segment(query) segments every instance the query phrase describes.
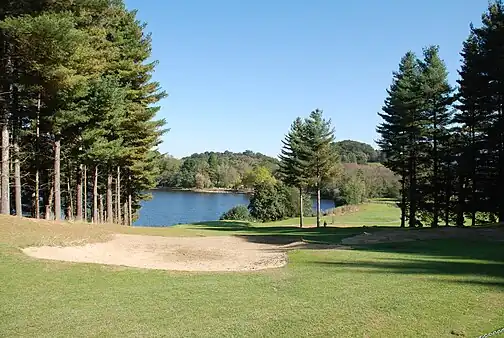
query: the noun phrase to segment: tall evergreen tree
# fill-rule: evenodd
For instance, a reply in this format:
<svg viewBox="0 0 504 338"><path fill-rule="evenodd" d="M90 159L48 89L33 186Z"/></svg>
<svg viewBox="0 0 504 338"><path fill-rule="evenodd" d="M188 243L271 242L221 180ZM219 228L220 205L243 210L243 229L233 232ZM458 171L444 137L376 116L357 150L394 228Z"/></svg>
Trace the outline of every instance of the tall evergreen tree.
<svg viewBox="0 0 504 338"><path fill-rule="evenodd" d="M459 208L459 224L462 211L469 213L475 224L478 212L486 213L490 215L497 215L499 221L504 221L504 193L502 189L494 189L504 184L504 72L501 66L504 55L504 6L501 0L490 2L487 10L482 16L482 26L477 28L472 25L470 35L464 44L462 66L460 72L459 110L454 120L459 124L466 143L460 152L458 173L462 182L458 190Z"/></svg>
<svg viewBox="0 0 504 338"><path fill-rule="evenodd" d="M282 141L283 145L279 158L280 158L279 172L282 176L282 180L288 184L299 189L300 227L303 227L303 195L306 188L307 180L307 162L302 159L302 148L303 150L302 136L304 132L304 123L301 118L297 118L292 124L289 132Z"/></svg>
<svg viewBox="0 0 504 338"><path fill-rule="evenodd" d="M420 129L419 123L420 119L419 82L419 70L417 58L413 52L407 52L402 58L397 72L393 73L393 82L387 91L388 95L383 106L382 111L379 115L384 121L376 128L380 136L378 143L386 157L385 166L400 175L402 200L399 204L401 209L401 226L405 226L407 217L409 220L409 226L415 226L418 203L417 181L418 151L418 144Z"/></svg>
<svg viewBox="0 0 504 338"><path fill-rule="evenodd" d="M301 134L299 157L306 169L306 174L307 182L315 189L317 198L316 210L317 218L317 227L320 227L320 213L321 215L320 204L321 197L320 192L324 183L331 177L338 162L338 158L333 146L334 138L334 129L331 125L331 120L324 119L322 110L316 109L310 115L304 122L303 132Z"/></svg>
<svg viewBox="0 0 504 338"><path fill-rule="evenodd" d="M419 188L422 193L422 204L421 209L428 212L429 216L432 220L431 226L438 226L441 211L450 209L449 205L442 209L443 204L450 201L450 196L444 196L452 189L446 189L454 183L450 181L450 164L445 162L450 160L448 155L451 150L449 145L450 135L450 128L453 112L451 106L453 102L453 89L448 82L448 74L445 64L439 57L439 46L431 46L424 49L424 59L419 61L420 69L420 95L422 103L422 112L425 130L423 151L421 155L425 177L424 186Z"/></svg>
<svg viewBox="0 0 504 338"><path fill-rule="evenodd" d="M460 77L459 82L457 111L454 117L454 123L458 124L457 132L460 137L455 150L457 162L457 177L458 181L457 190L457 225L462 226L464 222L464 215L469 214L473 227L476 223L476 212L481 209L478 205L482 197L478 192L480 184L479 176L481 172L481 149L483 145L483 134L481 128L486 115L484 107L486 101L483 93L487 92L487 83L480 72L482 60L479 56L479 50L478 39L472 31L470 35L464 43L462 53L462 65L459 73Z"/></svg>

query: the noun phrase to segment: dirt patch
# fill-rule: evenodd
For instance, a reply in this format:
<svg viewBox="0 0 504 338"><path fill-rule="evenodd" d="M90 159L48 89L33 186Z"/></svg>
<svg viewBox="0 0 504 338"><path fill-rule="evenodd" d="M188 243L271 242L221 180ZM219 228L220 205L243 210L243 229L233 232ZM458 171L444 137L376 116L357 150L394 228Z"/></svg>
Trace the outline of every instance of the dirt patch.
<svg viewBox="0 0 504 338"><path fill-rule="evenodd" d="M78 246L56 247L52 246L30 247L23 249L24 253L35 258L74 262L125 266L141 268L183 271L249 271L281 267L287 264L286 250L282 250L280 246L256 243L252 243L240 238L224 236L214 237L170 237L135 235L115 234L112 240L102 243L95 243Z"/></svg>
<svg viewBox="0 0 504 338"><path fill-rule="evenodd" d="M457 228L451 227L449 228L439 228L435 229L431 228L411 229L407 228L374 232L363 232L362 234L343 239L341 243L345 245L374 244L381 243L404 242L420 240L439 239L462 239L481 240L504 241L504 228Z"/></svg>

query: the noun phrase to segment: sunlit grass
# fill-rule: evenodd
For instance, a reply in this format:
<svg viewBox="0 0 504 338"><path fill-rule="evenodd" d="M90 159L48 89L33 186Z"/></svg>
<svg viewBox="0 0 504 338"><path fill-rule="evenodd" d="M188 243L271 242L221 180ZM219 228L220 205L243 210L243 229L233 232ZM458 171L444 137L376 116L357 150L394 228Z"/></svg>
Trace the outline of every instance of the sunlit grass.
<svg viewBox="0 0 504 338"><path fill-rule="evenodd" d="M4 216L0 218L0 337L64 337L83 336L142 337L158 336L177 337L240 337L244 336L293 337L307 336L326 337L451 337L454 333L470 337L480 335L501 327L504 316L504 255L501 242L486 242L445 240L387 244L363 247L357 250L293 251L289 253L289 263L285 268L247 273L180 273L96 265L58 262L32 259L21 253L19 247L37 244L61 245L106 240L116 232L167 236L244 235L305 236L336 242L357 232L362 232L362 228L297 229L293 227L252 227L236 222L216 222L205 225L164 228L128 228L111 225L93 225L28 221ZM381 212L372 206L365 213Z"/></svg>
<svg viewBox="0 0 504 338"><path fill-rule="evenodd" d="M327 222L328 225L345 226L370 226L375 225L398 226L400 225L400 210L396 205L389 203L365 203L367 204L357 205L358 211L340 215L329 215L321 217L321 222ZM299 225L299 218L293 218L291 219L284 220L277 222L273 222L261 224L266 226L277 225ZM304 221L307 226L314 225L316 224L316 217L306 217Z"/></svg>

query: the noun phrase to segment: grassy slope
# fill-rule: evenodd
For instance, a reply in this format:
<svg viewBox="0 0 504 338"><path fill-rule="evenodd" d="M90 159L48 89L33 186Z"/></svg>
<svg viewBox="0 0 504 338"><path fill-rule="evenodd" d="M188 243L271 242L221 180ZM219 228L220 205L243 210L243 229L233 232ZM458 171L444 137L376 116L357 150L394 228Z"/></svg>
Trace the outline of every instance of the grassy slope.
<svg viewBox="0 0 504 338"><path fill-rule="evenodd" d="M70 242L106 240L113 232L140 233L170 236L240 234L252 239L265 234L279 237L302 236L323 241L335 241L363 230L358 228L298 229L283 226L243 228L239 223L210 223L206 225L165 229L127 229L114 226L93 226L74 224L21 221L8 217L0 217L0 336L45 336L49 337L80 336L196 336L205 337L228 336L304 336L387 337L450 336L452 330L470 336L476 336L500 327L504 318L504 253L501 242L483 243L448 240L374 246L348 251L294 251L289 254L289 265L285 268L253 273L179 273L116 267L34 260L21 254L17 247L35 244L61 244Z"/></svg>
<svg viewBox="0 0 504 338"><path fill-rule="evenodd" d="M400 211L393 203L367 203L359 206L359 212L355 213L350 213L345 215L327 216L322 216L322 223L326 220L328 225L335 224L339 226L349 225L354 226L359 226L368 225L366 226L378 225L397 226L399 225ZM274 225L295 225L299 224L299 219L289 219L278 222L270 223L266 223L267 226ZM304 222L308 225L312 225L316 224L316 217L307 217Z"/></svg>

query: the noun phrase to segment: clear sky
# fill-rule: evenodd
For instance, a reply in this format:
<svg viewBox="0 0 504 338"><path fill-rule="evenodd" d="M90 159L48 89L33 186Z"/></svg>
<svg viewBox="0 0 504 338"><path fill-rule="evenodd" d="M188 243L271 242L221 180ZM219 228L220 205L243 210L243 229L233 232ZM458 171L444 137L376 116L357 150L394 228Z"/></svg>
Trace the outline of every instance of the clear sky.
<svg viewBox="0 0 504 338"><path fill-rule="evenodd" d="M381 108L393 71L397 69L399 60L406 51L412 50L420 55L423 46L438 44L450 74L450 80L455 84L462 42L468 35L470 21L479 26L481 15L487 7L488 0L430 0L416 1L394 0L293 0L125 0L129 9L138 9L138 18L148 24L147 29L153 35L153 58L160 61L155 76L170 96L161 102L162 108L158 116L167 119L167 127L172 129L164 136L160 150L178 157L186 156L196 152L229 150L240 152L248 149L275 156L279 153L281 142L291 123L298 116L306 116L315 108L323 109L325 116L332 119L338 140L351 139L373 144L377 137L375 128L379 120L377 113Z"/></svg>

